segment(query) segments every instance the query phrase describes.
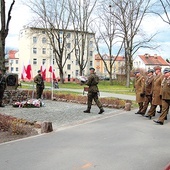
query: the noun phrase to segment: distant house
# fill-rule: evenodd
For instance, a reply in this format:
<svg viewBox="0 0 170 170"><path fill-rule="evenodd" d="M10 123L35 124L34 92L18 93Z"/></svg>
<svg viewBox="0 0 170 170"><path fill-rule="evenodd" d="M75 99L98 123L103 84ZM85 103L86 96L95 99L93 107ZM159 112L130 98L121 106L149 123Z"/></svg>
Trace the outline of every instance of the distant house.
<svg viewBox="0 0 170 170"><path fill-rule="evenodd" d="M159 65L160 66L162 67L162 70L167 67L170 67L170 64L160 56L156 55L158 54L153 55L146 54L142 55L139 55L136 57L135 58L133 61L133 67L136 69L141 68L139 69L144 69L146 70L154 68L154 67Z"/></svg>
<svg viewBox="0 0 170 170"><path fill-rule="evenodd" d="M114 63L112 69L113 73L112 77L113 79L117 78L117 75L120 74L125 74L125 60L124 56L120 56L116 57L115 56L111 56L111 60L115 62ZM97 54L95 55L94 66L96 70L96 73L100 76L105 77L105 78L109 77L109 76L103 61L100 57L99 54ZM106 54L105 53L102 57L106 63L109 69L110 60L110 56Z"/></svg>

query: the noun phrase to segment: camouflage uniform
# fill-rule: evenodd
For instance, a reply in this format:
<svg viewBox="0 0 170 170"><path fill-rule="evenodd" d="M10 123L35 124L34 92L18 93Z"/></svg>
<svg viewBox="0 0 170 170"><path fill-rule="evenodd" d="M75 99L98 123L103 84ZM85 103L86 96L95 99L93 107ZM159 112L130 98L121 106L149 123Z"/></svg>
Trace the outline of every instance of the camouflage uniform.
<svg viewBox="0 0 170 170"><path fill-rule="evenodd" d="M87 82L85 84L89 86L88 93L88 99L87 106L88 104L87 108L88 109L83 112L87 113L90 113L90 111L93 99L94 99L94 100L96 104L99 108L100 110L99 114L103 113L104 111L101 103L98 98L98 94L99 92L98 87L97 85L99 80L98 76L94 73L91 73L89 77L88 78Z"/></svg>
<svg viewBox="0 0 170 170"><path fill-rule="evenodd" d="M154 119L154 122L158 123L162 125L163 125L164 121L165 120L167 119L167 115L169 110L170 102L170 74L169 76L164 78L162 82L162 87L161 91L162 99L162 112L158 120L159 121L155 121ZM166 68L164 71L164 73L170 73L170 68Z"/></svg>
<svg viewBox="0 0 170 170"><path fill-rule="evenodd" d="M44 87L44 83L43 78L41 75L42 74L37 74L39 75L35 76L34 81L36 84L36 95L37 99L40 99L43 92Z"/></svg>
<svg viewBox="0 0 170 170"><path fill-rule="evenodd" d="M4 107L4 105L2 103L4 93L6 86L6 80L5 76L1 73L0 74L0 107Z"/></svg>

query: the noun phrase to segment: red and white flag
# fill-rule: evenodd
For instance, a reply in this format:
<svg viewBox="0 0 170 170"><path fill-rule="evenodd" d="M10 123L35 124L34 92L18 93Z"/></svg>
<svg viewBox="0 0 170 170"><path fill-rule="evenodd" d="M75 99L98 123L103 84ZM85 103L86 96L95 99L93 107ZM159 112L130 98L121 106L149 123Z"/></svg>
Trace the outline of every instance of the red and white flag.
<svg viewBox="0 0 170 170"><path fill-rule="evenodd" d="M26 73L27 75L26 76L30 81L31 77L31 69L32 71L31 66L30 64L27 65Z"/></svg>
<svg viewBox="0 0 170 170"><path fill-rule="evenodd" d="M42 73L43 80L46 80L46 69L44 65L45 64L41 65L41 68L40 69Z"/></svg>
<svg viewBox="0 0 170 170"><path fill-rule="evenodd" d="M23 66L21 75L21 79L24 80L26 78L27 74L26 73L26 69L24 65Z"/></svg>
<svg viewBox="0 0 170 170"><path fill-rule="evenodd" d="M52 66L49 67L49 72L53 74L52 75L53 80L57 78L56 77Z"/></svg>

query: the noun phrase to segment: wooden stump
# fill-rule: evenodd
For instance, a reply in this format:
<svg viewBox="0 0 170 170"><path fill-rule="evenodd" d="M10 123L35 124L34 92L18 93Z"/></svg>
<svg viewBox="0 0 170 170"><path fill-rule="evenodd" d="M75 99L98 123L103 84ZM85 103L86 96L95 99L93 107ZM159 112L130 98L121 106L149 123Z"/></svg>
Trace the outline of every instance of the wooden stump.
<svg viewBox="0 0 170 170"><path fill-rule="evenodd" d="M125 107L124 110L129 111L131 110L131 103L125 103Z"/></svg>
<svg viewBox="0 0 170 170"><path fill-rule="evenodd" d="M48 133L53 131L52 122L43 122L41 126L41 133Z"/></svg>

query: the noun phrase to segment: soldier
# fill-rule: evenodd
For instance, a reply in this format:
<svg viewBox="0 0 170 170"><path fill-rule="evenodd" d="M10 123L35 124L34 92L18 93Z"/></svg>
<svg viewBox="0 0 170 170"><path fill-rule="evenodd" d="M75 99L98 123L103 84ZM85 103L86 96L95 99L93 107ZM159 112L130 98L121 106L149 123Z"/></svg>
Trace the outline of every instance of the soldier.
<svg viewBox="0 0 170 170"><path fill-rule="evenodd" d="M145 80L143 76L141 75L139 71L135 71L134 73L135 77L134 90L135 88L136 98L136 102L137 102L139 106L139 110L134 114L141 114L141 110L143 109L144 95L144 88Z"/></svg>
<svg viewBox="0 0 170 170"><path fill-rule="evenodd" d="M145 81L144 94L145 92L145 99L144 103L143 108L140 113L140 114L144 116L148 107L149 103L151 104L152 100L152 97L151 90L154 78L154 74L153 76L154 71L153 69L149 69L147 73L148 73L147 77Z"/></svg>
<svg viewBox="0 0 170 170"><path fill-rule="evenodd" d="M164 71L164 79L162 85L162 89L161 93L162 95L162 112L158 120L152 120L156 123L162 125L164 124L164 120L166 120L169 109L170 103L170 68L165 68Z"/></svg>
<svg viewBox="0 0 170 170"><path fill-rule="evenodd" d="M99 78L95 73L95 69L93 68L88 69L90 70L90 77L89 75L88 80L84 83L89 86L88 93L88 99L87 106L88 104L86 111L85 109L84 113L90 113L92 102L94 98L95 103L96 103L100 110L98 114L102 114L104 111L104 110L101 103L98 98L98 94L99 92L97 84L99 83Z"/></svg>
<svg viewBox="0 0 170 170"><path fill-rule="evenodd" d="M161 84L164 77L161 72L161 67L159 66L155 66L154 68L156 76L154 78L152 89L152 103L150 108L146 116L145 114L145 117L148 117L150 120L154 115L155 117L156 109L157 105L161 105L160 106L162 105L161 92Z"/></svg>
<svg viewBox="0 0 170 170"><path fill-rule="evenodd" d="M36 84L36 95L37 99L41 99L41 96L43 92L44 87L44 83L43 78L41 74L41 70L38 70L38 75L34 77L34 81Z"/></svg>
<svg viewBox="0 0 170 170"><path fill-rule="evenodd" d="M6 79L4 75L3 76L2 71L0 67L0 107L5 107L2 103L4 93L6 86Z"/></svg>

